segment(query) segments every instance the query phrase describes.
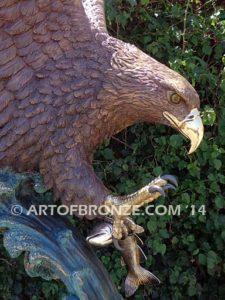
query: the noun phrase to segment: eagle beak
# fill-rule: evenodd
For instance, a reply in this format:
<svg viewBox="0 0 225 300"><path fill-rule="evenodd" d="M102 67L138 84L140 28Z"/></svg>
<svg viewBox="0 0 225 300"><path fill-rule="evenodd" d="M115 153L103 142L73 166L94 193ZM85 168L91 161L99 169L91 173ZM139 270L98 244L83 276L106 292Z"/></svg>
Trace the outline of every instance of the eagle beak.
<svg viewBox="0 0 225 300"><path fill-rule="evenodd" d="M200 113L197 108L191 110L190 114L187 115L184 120L180 121L173 115L168 112L167 111L163 112L164 117L171 123L171 125L177 129L186 137L191 140L191 147L188 153L189 154L193 153L198 147L200 144L202 140L204 133L204 129L201 117L200 118Z"/></svg>

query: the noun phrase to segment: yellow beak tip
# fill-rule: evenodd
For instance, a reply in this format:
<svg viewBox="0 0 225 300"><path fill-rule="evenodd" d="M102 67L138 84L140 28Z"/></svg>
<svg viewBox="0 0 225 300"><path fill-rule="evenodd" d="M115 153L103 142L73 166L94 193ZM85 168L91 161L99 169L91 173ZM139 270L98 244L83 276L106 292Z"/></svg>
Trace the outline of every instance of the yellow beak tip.
<svg viewBox="0 0 225 300"><path fill-rule="evenodd" d="M179 121L175 116L167 112L163 113L164 117L187 138L191 141L191 146L189 151L188 154L189 155L195 152L200 144L202 140L204 133L204 129L202 121L200 115L199 111L197 109L193 109L186 117L183 121Z"/></svg>

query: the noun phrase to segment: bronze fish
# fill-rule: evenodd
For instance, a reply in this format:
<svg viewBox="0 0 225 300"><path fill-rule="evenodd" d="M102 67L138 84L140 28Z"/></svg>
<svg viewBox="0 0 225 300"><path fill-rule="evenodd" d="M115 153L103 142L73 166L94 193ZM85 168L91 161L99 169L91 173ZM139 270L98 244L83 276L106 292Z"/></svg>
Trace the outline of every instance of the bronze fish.
<svg viewBox="0 0 225 300"><path fill-rule="evenodd" d="M90 244L94 246L103 247L110 245L112 242L112 224L111 224L107 222L101 223L103 222L99 223L92 229L92 230L86 238L86 241Z"/></svg>
<svg viewBox="0 0 225 300"><path fill-rule="evenodd" d="M147 284L154 285L161 283L159 279L153 274L139 265L143 257L145 260L146 258L142 250L137 243L136 236L130 235L122 240L118 241L122 255L122 264L127 265L128 269L128 273L127 277L125 281L125 293L126 297L130 297L135 293L139 286Z"/></svg>

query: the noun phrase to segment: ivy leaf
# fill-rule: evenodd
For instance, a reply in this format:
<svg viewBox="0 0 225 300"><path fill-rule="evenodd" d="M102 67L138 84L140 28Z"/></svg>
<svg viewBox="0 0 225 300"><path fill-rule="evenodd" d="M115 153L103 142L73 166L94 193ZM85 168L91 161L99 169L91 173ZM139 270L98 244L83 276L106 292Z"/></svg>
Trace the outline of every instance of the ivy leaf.
<svg viewBox="0 0 225 300"><path fill-rule="evenodd" d="M210 106L205 106L203 111L202 114L203 121L204 125L213 126L216 120L216 113L213 108L209 107Z"/></svg>
<svg viewBox="0 0 225 300"><path fill-rule="evenodd" d="M223 197L221 196L216 196L215 201L216 206L218 209L222 209L224 207L225 201Z"/></svg>
<svg viewBox="0 0 225 300"><path fill-rule="evenodd" d="M136 6L137 5L137 1L135 0L127 0L130 5L132 6Z"/></svg>
<svg viewBox="0 0 225 300"><path fill-rule="evenodd" d="M211 56L212 51L212 47L207 43L206 42L203 46L202 50L204 54L209 56L210 54Z"/></svg>

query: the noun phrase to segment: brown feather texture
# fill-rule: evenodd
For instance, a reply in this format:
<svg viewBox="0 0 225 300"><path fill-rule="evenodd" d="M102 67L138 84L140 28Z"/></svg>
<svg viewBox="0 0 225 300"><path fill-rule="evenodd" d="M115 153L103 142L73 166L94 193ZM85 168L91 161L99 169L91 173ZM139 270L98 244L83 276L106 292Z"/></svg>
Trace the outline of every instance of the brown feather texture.
<svg viewBox="0 0 225 300"><path fill-rule="evenodd" d="M104 139L135 123L144 121L154 123L169 124L162 114L165 108L180 119L184 118L192 108L199 106L199 99L195 90L183 77L144 53L134 46L112 37L108 34L105 23L104 0L0 0L0 167L10 166L18 171L40 170L48 189L52 189L56 198L61 198L64 204L101 204L110 193L95 174L91 162L93 153ZM168 91L176 91L184 98L180 106L169 103L167 97Z"/></svg>

